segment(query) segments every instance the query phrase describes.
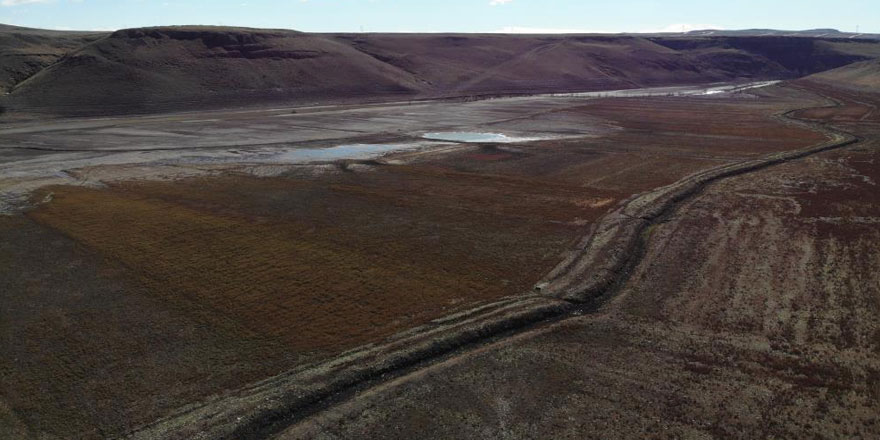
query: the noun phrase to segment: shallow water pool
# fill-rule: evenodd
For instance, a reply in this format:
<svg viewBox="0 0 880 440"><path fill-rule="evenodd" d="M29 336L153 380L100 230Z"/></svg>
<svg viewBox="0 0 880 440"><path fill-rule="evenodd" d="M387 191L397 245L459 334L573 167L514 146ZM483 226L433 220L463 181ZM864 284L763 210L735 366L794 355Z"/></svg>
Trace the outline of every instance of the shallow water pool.
<svg viewBox="0 0 880 440"><path fill-rule="evenodd" d="M508 136L501 133L479 132L433 132L429 133L425 133L422 137L426 139L457 142L472 143L509 143L534 141L542 138L530 137L522 137Z"/></svg>
<svg viewBox="0 0 880 440"><path fill-rule="evenodd" d="M428 147L445 145L441 142L413 142L409 143L379 144L348 144L325 148L299 148L286 150L260 159L263 161L293 163L324 162L347 159L367 159L376 158L392 152L415 150Z"/></svg>

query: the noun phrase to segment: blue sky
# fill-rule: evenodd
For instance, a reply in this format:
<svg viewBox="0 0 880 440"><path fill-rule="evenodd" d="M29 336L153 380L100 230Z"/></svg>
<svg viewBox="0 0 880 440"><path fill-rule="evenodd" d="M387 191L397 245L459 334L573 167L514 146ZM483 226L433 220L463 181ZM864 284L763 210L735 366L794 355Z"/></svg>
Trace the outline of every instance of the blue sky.
<svg viewBox="0 0 880 440"><path fill-rule="evenodd" d="M854 32L859 24L861 32L880 33L880 0L744 0L740 1L692 0L641 1L636 0L277 0L0 0L0 23L42 28L105 30L131 27L182 24L228 25L295 29L304 31L347 32L409 32L619 32L676 31L706 28L733 29L756 28L788 29L833 28Z"/></svg>

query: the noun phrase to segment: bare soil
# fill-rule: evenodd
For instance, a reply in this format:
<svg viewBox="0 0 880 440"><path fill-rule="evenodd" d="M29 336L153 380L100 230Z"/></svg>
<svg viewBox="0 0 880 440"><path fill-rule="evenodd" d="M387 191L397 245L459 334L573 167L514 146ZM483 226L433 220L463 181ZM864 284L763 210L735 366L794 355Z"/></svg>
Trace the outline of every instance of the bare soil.
<svg viewBox="0 0 880 440"><path fill-rule="evenodd" d="M871 438L880 435L877 417L880 388L877 313L880 222L877 161L880 157L880 132L872 123L852 122L845 126L863 138L861 143L714 183L649 231L644 256L615 297L596 314L578 317L458 356L385 384L294 426L277 438L674 438ZM830 96L846 104L846 94ZM846 106L838 114L852 114Z"/></svg>
<svg viewBox="0 0 880 440"><path fill-rule="evenodd" d="M378 161L350 162L329 166L276 168L273 177L258 178L247 172L253 165L227 166L219 176L168 181L111 179L103 187L59 186L43 188L32 199L42 204L22 215L3 218L5 259L14 324L4 328L4 353L23 353L6 362L28 362L30 369L4 364L4 380L17 385L2 397L6 424L17 433L95 438L119 435L216 394L226 393L280 372L294 370L458 311L529 291L589 229L593 222L626 198L720 164L814 144L825 137L772 119L775 113L821 101L790 88L774 88L755 95L715 98L636 98L588 101L538 111L533 104L485 124L490 127L528 126L564 122L561 126L606 124L596 135L512 145L476 145L391 156ZM59 291L89 292L82 304L29 303L37 296L56 297ZM123 335L136 340L125 345L118 329L93 317L113 301L121 302L105 319L134 327ZM59 396L99 396L104 406L46 404ZM60 374L70 368L100 365L101 384L90 373ZM53 252L43 244L51 236L78 254ZM153 356L167 356L165 367L155 370ZM95 269L77 271L73 280L69 269L80 263ZM51 271L34 275L54 254ZM505 102L469 106L482 112ZM78 142L87 142L88 128L79 127ZM80 340L70 339L83 326L89 329ZM95 140L110 145L114 139L101 134ZM30 313L15 312L21 304L30 304ZM146 122L160 128L164 121L153 119Z"/></svg>

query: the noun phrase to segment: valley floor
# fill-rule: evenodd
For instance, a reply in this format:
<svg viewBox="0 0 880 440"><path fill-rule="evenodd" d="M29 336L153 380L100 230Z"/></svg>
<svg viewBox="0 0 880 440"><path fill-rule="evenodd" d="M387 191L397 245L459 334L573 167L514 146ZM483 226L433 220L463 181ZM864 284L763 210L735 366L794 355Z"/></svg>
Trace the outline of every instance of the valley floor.
<svg viewBox="0 0 880 440"><path fill-rule="evenodd" d="M844 103L843 107L799 112L800 117L830 120L864 139L856 144L712 184L651 230L644 256L615 297L595 314L572 318L441 362L378 387L328 411L292 426L277 438L716 438L873 438L880 435L880 330L876 318L880 310L880 251L880 201L876 185L880 178L880 127L873 118L877 98L813 86Z"/></svg>
<svg viewBox="0 0 880 440"><path fill-rule="evenodd" d="M4 127L0 188L8 215L0 217L0 369L0 435L28 438L99 438L123 436L279 373L296 371L451 314L528 293L607 212L633 196L677 181L702 170L821 143L826 136L775 117L785 111L829 104L819 95L787 84L743 92L705 96L590 99L544 97L463 103L336 109L332 112L210 115L204 119L182 114L141 119L63 121L51 131L28 126ZM420 369L280 431L282 438L507 437L621 436L642 433L752 437L763 428L768 435L877 433L869 415L876 413L878 330L871 319L876 309L877 264L876 135L872 119L845 98L835 121L861 133L865 142L713 184L652 230L646 255L615 299L596 314L568 320ZM369 159L310 164L265 163L253 156L308 146L416 141L420 133L439 130L541 134L544 140L511 144L447 144Z"/></svg>

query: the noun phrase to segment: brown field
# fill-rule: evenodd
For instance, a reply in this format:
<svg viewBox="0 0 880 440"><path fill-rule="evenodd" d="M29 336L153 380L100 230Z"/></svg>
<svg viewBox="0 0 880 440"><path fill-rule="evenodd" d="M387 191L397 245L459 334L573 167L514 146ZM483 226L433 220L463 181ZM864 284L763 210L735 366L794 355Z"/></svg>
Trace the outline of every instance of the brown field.
<svg viewBox="0 0 880 440"><path fill-rule="evenodd" d="M646 253L618 294L596 314L573 318L441 362L381 386L296 425L277 438L735 438L877 438L880 432L877 415L880 410L880 273L880 194L876 187L880 179L880 131L873 124L847 124L866 140L858 144L717 182L679 207L669 218L650 229ZM838 114L851 114L845 107Z"/></svg>
<svg viewBox="0 0 880 440"><path fill-rule="evenodd" d="M880 100L880 93L875 89L860 90L835 88L827 84L804 80L802 84L807 87L834 97L843 106L807 109L796 112L796 116L807 119L814 120L830 121L845 126L852 124L861 125L880 122L880 111L878 111L877 104Z"/></svg>
<svg viewBox="0 0 880 440"><path fill-rule="evenodd" d="M0 379L0 438L102 438L135 428L148 417L167 413L216 389L231 388L281 371L303 358L270 341L239 334L234 338L203 325L154 297L121 263L109 259L55 231L40 226L24 218L0 217L0 290L4 307L0 308Z"/></svg>
<svg viewBox="0 0 880 440"><path fill-rule="evenodd" d="M21 216L0 217L0 245L6 306L2 311L4 353L16 353L0 360L5 382L16 384L3 392L0 416L10 432L91 438L119 435L185 405L388 336L445 315L503 297L528 292L601 215L631 195L671 183L694 172L734 160L814 144L825 137L772 119L772 114L818 102L810 95L780 87L762 91L760 97L617 99L591 101L518 123L540 124L547 117L594 123L597 117L618 128L602 136L502 145L473 145L431 154L402 154L377 161L341 164L333 171L310 172L308 167L292 167L286 175L260 178L232 170L223 175L174 181L115 181L102 188L58 186L41 189L33 200L49 200Z"/></svg>
<svg viewBox="0 0 880 440"><path fill-rule="evenodd" d="M580 229L569 220L595 218L602 210L590 208L580 192L562 186L534 187L525 182L443 173L412 173L396 169L389 175L379 171L360 178L341 175L329 182L312 182L293 179L219 178L201 182L123 184L108 190L52 188L53 202L29 214L32 219L53 228L131 268L151 293L184 309L205 309L209 323L232 321L254 333L280 341L296 352L335 351L367 343L412 325L479 302L528 290L558 259L555 250L566 244Z"/></svg>
<svg viewBox="0 0 880 440"><path fill-rule="evenodd" d="M82 33L0 26L0 439L191 438L276 438L880 438L880 190L880 126L877 36L816 30L797 33L756 31L637 35L335 34L209 26L176 26ZM693 194L687 191L721 165L730 177L776 153L845 140L840 132L807 129L783 115L835 126L859 136L858 143L715 181ZM363 143L417 148L368 159L305 164L289 158L327 147L363 148ZM423 134L440 131L495 132L544 140L519 143L458 144L425 142ZM805 78L741 92L709 94L710 87L800 77ZM540 94L604 89L602 99ZM602 296L580 303L577 294L600 284Z"/></svg>

